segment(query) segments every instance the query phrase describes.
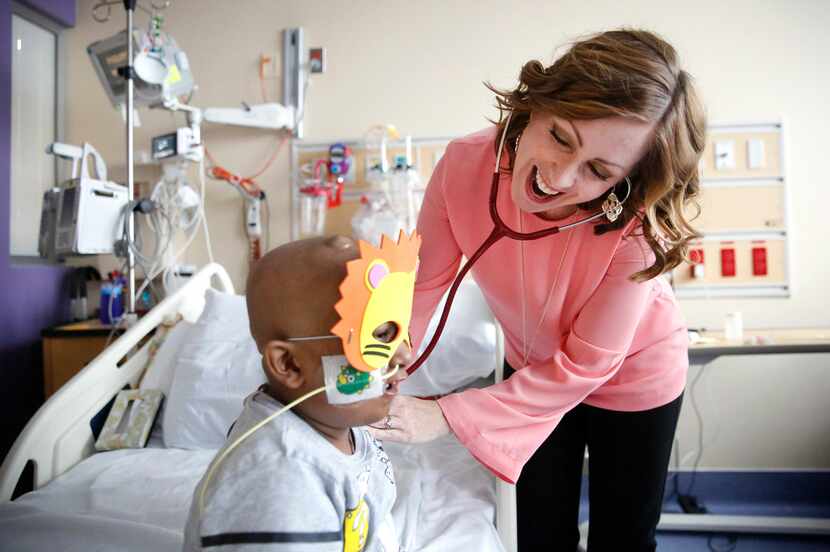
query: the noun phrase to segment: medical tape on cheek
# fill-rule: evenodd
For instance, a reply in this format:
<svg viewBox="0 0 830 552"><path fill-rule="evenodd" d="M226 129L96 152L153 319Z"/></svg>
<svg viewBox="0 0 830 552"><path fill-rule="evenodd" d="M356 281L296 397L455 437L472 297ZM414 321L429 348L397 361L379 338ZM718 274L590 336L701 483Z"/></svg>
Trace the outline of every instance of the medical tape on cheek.
<svg viewBox="0 0 830 552"><path fill-rule="evenodd" d="M382 396L384 391L384 382L381 376L382 370L363 371L357 370L351 366L345 355L321 356L327 399L330 404L340 405L353 403Z"/></svg>

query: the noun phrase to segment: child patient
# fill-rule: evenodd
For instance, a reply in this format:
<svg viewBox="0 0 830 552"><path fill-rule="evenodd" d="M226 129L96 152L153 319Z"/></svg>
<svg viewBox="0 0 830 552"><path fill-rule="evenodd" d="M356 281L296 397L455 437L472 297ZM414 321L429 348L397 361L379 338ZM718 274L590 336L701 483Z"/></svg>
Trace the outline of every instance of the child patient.
<svg viewBox="0 0 830 552"><path fill-rule="evenodd" d="M383 384L381 396L347 404L332 405L325 392L316 394L263 426L230 451L208 481L205 475L197 487L185 532L185 549L304 551L390 552L399 550L390 512L396 496L395 480L390 462L380 443L363 427L387 417L391 400L405 372L403 367ZM345 236L293 241L268 253L252 270L247 287L247 304L251 332L260 350L267 383L248 397L221 453L250 428L292 401L324 385L324 364L343 354L345 342L331 332L343 317L334 307L341 297L340 286L347 274L346 263L361 256L357 244ZM389 351L364 357L375 365L389 364L367 373L348 368L350 376L339 380L348 387L361 378L376 377L410 361L407 344L401 342L399 325L388 321L371 329L373 351ZM379 278L375 260L359 283L370 291ZM402 304L411 311L411 289ZM205 485L202 512L199 507L201 489Z"/></svg>

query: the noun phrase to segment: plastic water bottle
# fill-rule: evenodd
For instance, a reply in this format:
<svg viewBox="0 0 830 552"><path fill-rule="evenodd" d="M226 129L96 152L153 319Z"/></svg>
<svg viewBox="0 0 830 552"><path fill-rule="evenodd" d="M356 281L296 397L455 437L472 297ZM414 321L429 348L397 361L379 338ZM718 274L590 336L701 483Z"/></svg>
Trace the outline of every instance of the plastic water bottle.
<svg viewBox="0 0 830 552"><path fill-rule="evenodd" d="M123 287L117 283L107 282L101 285L99 318L102 324L107 325L113 325L123 314Z"/></svg>

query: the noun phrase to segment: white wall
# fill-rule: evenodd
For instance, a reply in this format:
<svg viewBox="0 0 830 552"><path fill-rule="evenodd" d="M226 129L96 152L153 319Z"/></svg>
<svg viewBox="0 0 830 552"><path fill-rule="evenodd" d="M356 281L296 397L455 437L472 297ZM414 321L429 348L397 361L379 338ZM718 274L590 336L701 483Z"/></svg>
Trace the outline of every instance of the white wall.
<svg viewBox="0 0 830 552"><path fill-rule="evenodd" d="M724 312L741 310L747 327L830 325L830 301L823 285L830 263L824 207L830 203L825 134L830 112L825 96L830 86L826 56L830 49L830 13L824 0L783 2L732 1L660 2L651 0L609 1L443 1L359 0L354 2L246 0L177 0L165 14L165 26L188 53L200 88L193 103L200 106L229 106L260 101L257 71L259 53L279 56L281 28L303 26L308 46L324 46L328 55L326 74L312 76L305 121L306 139L319 141L359 137L370 124L387 121L413 136L460 135L484 127L486 117L494 115L492 95L480 84L485 80L511 87L523 61L534 58L551 61L555 47L582 34L620 26L642 26L660 33L673 43L702 90L712 122L783 120L786 124L787 170L793 215L793 295L790 299L686 301L682 305L691 326L721 327ZM712 364L705 379L720 410L704 407L705 426L713 429L720 411L720 434L706 449L702 465L718 467L755 466L830 467L830 408L824 398L830 395L828 355L723 359ZM117 7L109 24L96 24L89 15L95 0L80 0L78 26L68 33L69 61L66 125L68 142L91 141L109 161L116 175L123 170L123 125L102 92L83 48L89 43L112 34L124 24ZM209 182L208 209L216 258L228 268L238 288L242 289L247 268L240 199L222 183ZM245 174L254 173L271 152L277 137L258 131L207 126L204 133L210 150L227 168ZM273 242L278 244L288 238L288 162L285 153L259 180L271 197ZM149 149L149 137L182 125L182 116L142 111L144 126L135 136L138 148ZM680 430L682 456L694 445L696 432L687 399ZM188 253L188 261L203 264L207 255L199 239ZM138 170L138 177L154 178L153 171ZM280 90L279 81L270 81L270 90Z"/></svg>

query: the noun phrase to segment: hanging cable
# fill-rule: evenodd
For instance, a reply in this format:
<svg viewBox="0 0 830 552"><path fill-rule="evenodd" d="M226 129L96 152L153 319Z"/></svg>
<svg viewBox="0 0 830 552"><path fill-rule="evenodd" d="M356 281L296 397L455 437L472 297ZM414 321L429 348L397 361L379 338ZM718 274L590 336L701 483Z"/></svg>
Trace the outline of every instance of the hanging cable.
<svg viewBox="0 0 830 552"><path fill-rule="evenodd" d="M265 80L264 71L264 67L271 62L270 56L260 55L259 74L259 78L260 90L262 97L263 102L268 103L268 97L267 99Z"/></svg>
<svg viewBox="0 0 830 552"><path fill-rule="evenodd" d="M289 133L283 133L279 143L271 156L262 168L257 172L250 176L245 177L249 179L254 179L262 175L266 171L267 171L276 159L279 154L287 141L290 135Z"/></svg>
<svg viewBox="0 0 830 552"><path fill-rule="evenodd" d="M695 415L698 421L699 426L698 439L698 447L693 465L690 482L685 495L691 495L695 482L696 476L700 461L702 457L704 445L704 421L696 400L696 388L706 369L707 365L701 365L698 373L695 377L690 388L690 397Z"/></svg>
<svg viewBox="0 0 830 552"><path fill-rule="evenodd" d="M204 156L201 156L199 163L199 176L201 191L201 218L205 236L205 240L209 261L214 263L214 258L212 248L206 213L206 196L205 171Z"/></svg>
<svg viewBox="0 0 830 552"><path fill-rule="evenodd" d="M240 177L246 180L254 180L266 172L277 158L290 137L290 133L283 133L271 155L260 169L250 176ZM223 170L231 174L224 166L220 164L206 146L205 148L205 154L211 164L211 169L218 169Z"/></svg>

